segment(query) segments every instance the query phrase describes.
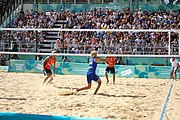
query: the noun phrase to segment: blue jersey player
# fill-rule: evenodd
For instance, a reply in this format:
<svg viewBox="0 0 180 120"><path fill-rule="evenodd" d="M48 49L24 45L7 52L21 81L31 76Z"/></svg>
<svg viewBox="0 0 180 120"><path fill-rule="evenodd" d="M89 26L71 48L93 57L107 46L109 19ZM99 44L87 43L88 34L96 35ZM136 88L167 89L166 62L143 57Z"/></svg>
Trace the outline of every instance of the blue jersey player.
<svg viewBox="0 0 180 120"><path fill-rule="evenodd" d="M88 70L86 74L87 80L88 85L79 89L76 90L76 92L78 92L82 90L86 90L91 88L92 84L92 80L93 80L98 83L98 85L94 93L94 94L98 94L97 93L100 87L102 82L101 81L101 80L98 75L96 75L97 62L105 62L105 60L98 57L97 58L97 53L96 51L92 51L91 54L91 58L89 59L89 63Z"/></svg>

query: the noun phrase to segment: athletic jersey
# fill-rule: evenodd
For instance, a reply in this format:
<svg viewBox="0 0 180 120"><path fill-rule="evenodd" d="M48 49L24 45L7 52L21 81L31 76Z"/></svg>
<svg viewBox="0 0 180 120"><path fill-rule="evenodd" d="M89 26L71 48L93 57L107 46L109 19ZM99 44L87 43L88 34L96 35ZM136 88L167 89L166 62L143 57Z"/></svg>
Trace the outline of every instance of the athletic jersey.
<svg viewBox="0 0 180 120"><path fill-rule="evenodd" d="M171 57L170 62L172 67L178 67L178 60L176 58L173 62Z"/></svg>
<svg viewBox="0 0 180 120"><path fill-rule="evenodd" d="M112 68L114 67L115 61L114 57L107 56L106 58L107 62L105 63L107 63L107 67Z"/></svg>
<svg viewBox="0 0 180 120"><path fill-rule="evenodd" d="M44 68L49 69L50 69L50 66L55 63L56 59L57 58L50 58L52 57L48 58L49 59L45 62L44 67Z"/></svg>
<svg viewBox="0 0 180 120"><path fill-rule="evenodd" d="M96 70L97 64L94 60L94 58L90 58L89 63L89 65L87 73L88 74L94 73L94 75Z"/></svg>

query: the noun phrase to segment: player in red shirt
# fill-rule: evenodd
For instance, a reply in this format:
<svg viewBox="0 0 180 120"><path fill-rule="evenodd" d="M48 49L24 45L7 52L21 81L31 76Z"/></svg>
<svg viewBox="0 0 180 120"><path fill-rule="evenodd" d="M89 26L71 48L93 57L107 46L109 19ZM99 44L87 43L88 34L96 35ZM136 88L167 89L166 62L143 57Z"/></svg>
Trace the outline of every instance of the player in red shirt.
<svg viewBox="0 0 180 120"><path fill-rule="evenodd" d="M53 54L49 56L44 60L42 64L43 68L43 71L45 75L46 75L48 76L44 79L43 84L47 81L48 77L49 78L51 79L47 82L47 84L51 83L53 79L52 72L50 68L53 64L53 72L55 77L55 68L56 58L54 54L52 53L56 53L56 51L54 51L51 53Z"/></svg>
<svg viewBox="0 0 180 120"><path fill-rule="evenodd" d="M108 73L111 72L112 75L113 73L113 84L115 84L115 67L114 69L115 62L115 58L112 56L107 56L106 59L106 64L107 66L105 71L105 75L107 80L107 85L109 81L108 77ZM111 54L114 52L110 51L107 53Z"/></svg>

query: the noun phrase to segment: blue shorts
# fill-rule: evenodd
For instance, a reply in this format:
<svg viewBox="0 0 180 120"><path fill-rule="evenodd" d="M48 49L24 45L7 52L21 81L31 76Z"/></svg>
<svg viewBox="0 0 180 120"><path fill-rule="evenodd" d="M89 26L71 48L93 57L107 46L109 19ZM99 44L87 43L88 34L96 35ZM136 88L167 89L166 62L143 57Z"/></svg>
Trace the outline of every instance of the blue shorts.
<svg viewBox="0 0 180 120"><path fill-rule="evenodd" d="M99 75L98 77L96 74L86 74L88 84L91 84L92 80L96 81L96 83L99 79Z"/></svg>

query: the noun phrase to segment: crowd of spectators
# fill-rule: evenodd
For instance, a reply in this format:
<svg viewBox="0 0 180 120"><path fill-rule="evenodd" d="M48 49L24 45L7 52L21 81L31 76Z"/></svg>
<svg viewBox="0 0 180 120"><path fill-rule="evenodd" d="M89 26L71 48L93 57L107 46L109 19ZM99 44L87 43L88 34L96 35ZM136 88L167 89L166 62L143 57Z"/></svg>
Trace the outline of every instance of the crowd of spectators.
<svg viewBox="0 0 180 120"><path fill-rule="evenodd" d="M131 13L129 8L123 8L121 12L113 10L108 8L102 9L97 9L95 8L88 11L84 10L79 12L66 10L65 11L61 10L58 13L57 11L41 12L30 11L21 12L18 17L13 20L8 27L27 28L52 28L57 19L63 19L67 21L65 28L76 29L164 29L180 29L180 11L165 11L151 12L143 11L140 9ZM106 53L106 51L113 50L115 54L168 54L168 45L169 37L167 32L116 32L110 31L104 32L100 31L88 32L83 31L81 32L74 31L68 32L59 32L60 42L57 44L61 44L61 50L63 49L64 51L74 53L86 53L94 49L101 53ZM36 39L35 36L36 33L33 31L23 32L25 31L6 31L1 37L1 39L9 41L10 40L21 41L25 43L25 46L21 46L21 48L27 48L23 50L30 51L34 51L32 45ZM171 32L171 52L174 54L178 54L178 41L179 37L177 32ZM40 43L44 41L44 36L47 34L43 31L38 31L38 42Z"/></svg>
<svg viewBox="0 0 180 120"><path fill-rule="evenodd" d="M14 19L13 19L7 27L10 28L52 28L57 18L57 12L52 11L50 12L37 12L32 10L30 11L25 11L25 12L21 10L19 13L19 15ZM19 48L19 51L24 52L31 52L36 50L35 48L36 40L37 38L37 44L39 44L44 41L45 32L41 31L36 31L38 32L32 31L3 31L0 35L1 41L2 39L1 44L5 45L5 48L9 48L10 52L11 50L11 46L12 46L11 42L13 41L15 43L21 43L18 48ZM6 43L8 43L8 44L4 44Z"/></svg>
<svg viewBox="0 0 180 120"><path fill-rule="evenodd" d="M168 54L168 45L169 37L167 32L114 32L110 31L106 32L100 32L102 31L96 32L65 32L64 36L64 40L65 48L66 50L66 46L74 53L80 53L85 50L90 50L95 48L99 53L106 53L109 49L113 50L115 54ZM130 9L123 9L122 12L118 11L111 10L107 8L105 9L92 9L89 11L74 12L70 13L68 10L64 12L67 22L66 28L75 29L160 29L164 30L165 29L180 29L180 11L173 11L164 12L166 11L152 12L148 12L144 11L144 12L139 9L138 11L134 11L134 13L130 13ZM171 35L171 51L174 55L178 53L178 33L173 32Z"/></svg>

